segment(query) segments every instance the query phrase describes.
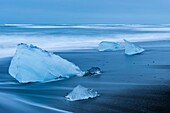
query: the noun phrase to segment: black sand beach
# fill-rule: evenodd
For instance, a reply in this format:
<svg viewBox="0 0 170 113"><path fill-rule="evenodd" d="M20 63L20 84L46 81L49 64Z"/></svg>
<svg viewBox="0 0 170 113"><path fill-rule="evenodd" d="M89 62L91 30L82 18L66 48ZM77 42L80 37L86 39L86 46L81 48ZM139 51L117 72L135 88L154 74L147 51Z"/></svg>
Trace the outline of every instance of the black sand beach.
<svg viewBox="0 0 170 113"><path fill-rule="evenodd" d="M99 52L96 50L76 51L70 52L59 52L55 53L62 57L67 59L77 65L84 71L94 66L100 67L102 71L102 74L94 77L90 76L84 77L76 77L69 79L61 81L57 81L48 83L38 83L20 84L13 78L8 74L8 69L10 62L11 58L0 58L0 107L1 113L58 113L68 112L81 113L170 113L170 59L169 61L170 53L170 47L166 46L170 44L168 41L159 42L153 42L141 43L142 47L145 47L146 51L143 53L138 55L130 56L125 55L123 51L115 52ZM89 88L93 88L95 90L99 92L100 96L96 98L87 100L71 102L65 100L64 96L66 96L73 88L79 84ZM165 46L155 46L161 44Z"/></svg>

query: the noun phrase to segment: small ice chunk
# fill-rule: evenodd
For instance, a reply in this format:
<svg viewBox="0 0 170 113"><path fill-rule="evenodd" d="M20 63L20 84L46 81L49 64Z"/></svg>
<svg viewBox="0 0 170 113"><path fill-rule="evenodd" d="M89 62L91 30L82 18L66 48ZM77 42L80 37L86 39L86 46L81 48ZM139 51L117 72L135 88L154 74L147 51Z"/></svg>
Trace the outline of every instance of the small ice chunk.
<svg viewBox="0 0 170 113"><path fill-rule="evenodd" d="M84 74L85 73L81 71L79 67L78 67L74 64L64 59L59 56L47 51L41 49L35 46L21 43L22 44L18 44L16 52L11 62L9 69L9 74L21 83L36 82L46 82L50 81L59 80L66 78L68 78L74 76L83 76Z"/></svg>
<svg viewBox="0 0 170 113"><path fill-rule="evenodd" d="M140 53L144 52L144 49L128 41L124 39L125 45L125 54L130 55L140 54Z"/></svg>
<svg viewBox="0 0 170 113"><path fill-rule="evenodd" d="M93 89L89 89L84 87L80 85L78 85L78 86L74 88L72 92L69 93L66 97L67 100L71 101L82 100L92 98L99 96L99 95L96 90L95 92Z"/></svg>
<svg viewBox="0 0 170 113"><path fill-rule="evenodd" d="M84 76L86 76L97 75L101 74L101 69L98 67L93 67L91 68L85 72Z"/></svg>
<svg viewBox="0 0 170 113"><path fill-rule="evenodd" d="M99 43L98 48L99 51L113 51L124 50L125 48L123 43L117 42L113 42L103 41Z"/></svg>

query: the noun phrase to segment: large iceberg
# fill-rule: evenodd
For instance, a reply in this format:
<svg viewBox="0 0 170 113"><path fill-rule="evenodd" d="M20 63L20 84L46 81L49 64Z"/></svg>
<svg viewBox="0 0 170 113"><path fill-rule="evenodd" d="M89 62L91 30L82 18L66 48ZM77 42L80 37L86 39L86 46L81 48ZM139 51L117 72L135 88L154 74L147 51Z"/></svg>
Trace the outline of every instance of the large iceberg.
<svg viewBox="0 0 170 113"><path fill-rule="evenodd" d="M41 49L35 46L21 43L22 44L18 44L16 52L11 62L9 69L9 74L21 83L36 82L46 82L50 81L59 80L66 78L68 78L74 76L83 76L84 74L85 73L81 71L79 67L78 67L74 64L64 59L59 56L47 51Z"/></svg>
<svg viewBox="0 0 170 113"><path fill-rule="evenodd" d="M99 95L96 90L95 92L93 89L89 89L84 87L80 85L78 85L78 86L74 88L72 92L69 93L66 97L67 100L71 101L82 100L92 98L99 96Z"/></svg>
<svg viewBox="0 0 170 113"><path fill-rule="evenodd" d="M132 43L124 39L125 45L125 54L130 55L140 54L140 53L144 52L144 49L136 45L135 45Z"/></svg>
<svg viewBox="0 0 170 113"><path fill-rule="evenodd" d="M98 48L99 51L113 51L124 50L125 48L123 43L119 42L113 42L103 41L99 43Z"/></svg>

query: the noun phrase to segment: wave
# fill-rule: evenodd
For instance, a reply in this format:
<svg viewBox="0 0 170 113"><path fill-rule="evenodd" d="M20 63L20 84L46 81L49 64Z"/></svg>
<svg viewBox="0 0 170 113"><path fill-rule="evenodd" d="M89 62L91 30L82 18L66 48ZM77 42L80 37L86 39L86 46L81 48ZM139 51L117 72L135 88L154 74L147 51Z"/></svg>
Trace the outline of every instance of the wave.
<svg viewBox="0 0 170 113"><path fill-rule="evenodd" d="M170 33L170 28L168 27L169 28L163 27L161 28L136 28L133 30L140 31L162 31L166 32L169 31Z"/></svg>
<svg viewBox="0 0 170 113"><path fill-rule="evenodd" d="M52 26L47 25L49 26L45 25L46 26L42 25L27 25L25 26L19 26L17 27L24 28L39 29L127 29L127 28L112 26L97 26L87 25L83 25L69 26L56 26L58 25L54 26L50 25Z"/></svg>
<svg viewBox="0 0 170 113"><path fill-rule="evenodd" d="M0 57L8 57L14 55L16 48L17 44L22 43L32 44L40 47L49 51L66 51L82 49L97 49L98 43L100 43L102 41L109 41L122 42L124 38L125 39L126 39L133 42L152 41L161 40L170 40L170 33L148 33L144 34L122 34L103 36L56 36L39 36L15 35L0 35Z"/></svg>
<svg viewBox="0 0 170 113"><path fill-rule="evenodd" d="M53 112L67 113L74 113L69 111L59 109L52 107L44 105L37 103L32 102L21 99L16 99L16 100L25 104L33 106L38 107L45 109L55 111Z"/></svg>
<svg viewBox="0 0 170 113"><path fill-rule="evenodd" d="M90 24L74 25L64 25L66 24L62 25L41 25L25 24L2 24L4 25L0 25L0 26L11 27L11 26L20 28L35 29L104 29L109 30L109 29L111 30L118 29L116 30L121 29L130 29L136 31L170 31L170 25L166 24L158 25L152 25L136 24Z"/></svg>
<svg viewBox="0 0 170 113"><path fill-rule="evenodd" d="M30 25L34 25L32 24L4 24L0 25L1 26L5 26L3 27L7 26L5 27L12 27L10 26L17 27L25 26Z"/></svg>

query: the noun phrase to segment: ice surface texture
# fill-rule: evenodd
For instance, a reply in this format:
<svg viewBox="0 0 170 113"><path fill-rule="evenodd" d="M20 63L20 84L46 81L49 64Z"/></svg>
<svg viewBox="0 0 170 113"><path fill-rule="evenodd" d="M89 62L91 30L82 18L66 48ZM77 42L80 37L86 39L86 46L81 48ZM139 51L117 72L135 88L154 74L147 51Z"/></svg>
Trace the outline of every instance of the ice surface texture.
<svg viewBox="0 0 170 113"><path fill-rule="evenodd" d="M144 49L136 45L135 45L132 43L124 39L125 45L125 54L130 55L140 54L140 53L144 52Z"/></svg>
<svg viewBox="0 0 170 113"><path fill-rule="evenodd" d="M99 51L113 51L124 50L125 48L123 43L111 42L105 41L103 41L99 43L98 48Z"/></svg>
<svg viewBox="0 0 170 113"><path fill-rule="evenodd" d="M99 43L98 50L101 51L112 51L125 50L125 54L129 55L133 55L138 54L144 52L144 49L128 41L124 39L124 43L122 42L123 43L119 42L115 42L101 41L103 42Z"/></svg>
<svg viewBox="0 0 170 113"><path fill-rule="evenodd" d="M69 93L66 97L67 100L71 101L82 100L92 98L99 96L99 95L96 90L95 92L93 89L89 89L84 87L80 85L78 85L78 86L74 88L72 92Z"/></svg>
<svg viewBox="0 0 170 113"><path fill-rule="evenodd" d="M9 69L9 74L21 83L36 82L46 82L50 81L59 80L66 78L68 78L74 76L83 76L84 72L81 71L79 67L78 67L72 63L64 59L59 56L47 51L41 49L35 46L21 43L22 44L18 44L16 52L11 62Z"/></svg>

